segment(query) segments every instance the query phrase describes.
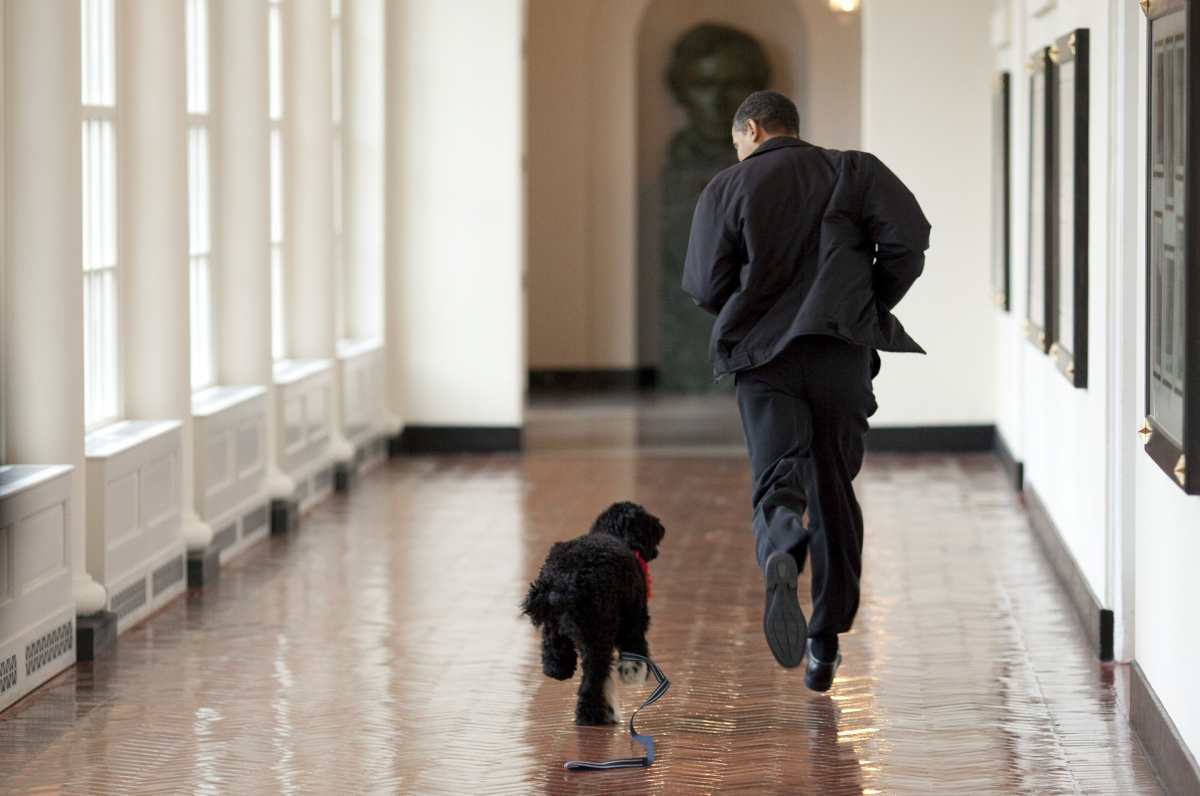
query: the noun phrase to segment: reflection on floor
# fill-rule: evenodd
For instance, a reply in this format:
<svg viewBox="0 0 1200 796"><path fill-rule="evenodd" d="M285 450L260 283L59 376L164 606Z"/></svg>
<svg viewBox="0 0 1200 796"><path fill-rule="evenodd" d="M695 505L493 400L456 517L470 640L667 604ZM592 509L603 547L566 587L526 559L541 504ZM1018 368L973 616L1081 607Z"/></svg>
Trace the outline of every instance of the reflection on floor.
<svg viewBox="0 0 1200 796"><path fill-rule="evenodd" d="M868 527L863 604L855 631L843 641L846 665L829 696L806 692L800 672L778 669L761 638L761 591L747 528L748 482L743 459L721 426L695 450L660 424L654 450L635 450L629 429L653 427L655 412L689 425L687 404L649 408L539 406L531 415L529 455L400 460L364 479L350 497L324 503L291 538L270 540L228 567L215 587L177 602L121 638L115 655L74 669L0 718L0 790L69 793L710 793L1152 793L1159 789L1125 717L1128 673L1096 662L1000 471L988 456L871 456L859 483ZM626 497L644 503L663 517L669 532L654 570L652 652L675 687L638 725L657 739L659 762L649 770L569 774L562 761L634 754L624 729L576 729L571 722L574 687L539 674L537 638L515 608L551 541L580 533L607 502ZM629 692L627 710L644 694Z"/></svg>
<svg viewBox="0 0 1200 796"><path fill-rule="evenodd" d="M589 450L593 451L637 449L643 451L693 453L719 452L734 456L742 455L744 440L736 404L730 395L666 395L648 392L631 399L621 394L581 398L569 396L538 398L527 409L527 440L530 448L537 451Z"/></svg>

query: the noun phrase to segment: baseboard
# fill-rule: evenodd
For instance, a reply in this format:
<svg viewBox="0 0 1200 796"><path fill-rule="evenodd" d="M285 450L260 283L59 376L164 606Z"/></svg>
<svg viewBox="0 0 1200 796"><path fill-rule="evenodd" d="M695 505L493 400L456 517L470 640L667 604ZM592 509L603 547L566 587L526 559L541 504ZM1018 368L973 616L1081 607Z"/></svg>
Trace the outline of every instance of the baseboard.
<svg viewBox="0 0 1200 796"><path fill-rule="evenodd" d="M1021 493L1024 487L1024 467L1023 462L1017 460L998 428L995 435L995 453L1006 473L1016 492Z"/></svg>
<svg viewBox="0 0 1200 796"><path fill-rule="evenodd" d="M1148 681L1139 664L1135 660L1131 666L1130 685L1130 721L1165 791L1170 794L1200 794L1200 765L1180 736L1176 727Z"/></svg>
<svg viewBox="0 0 1200 796"><path fill-rule="evenodd" d="M960 425L956 426L872 427L867 434L866 448L872 452L918 453L927 452L984 452L994 450L996 430L994 425Z"/></svg>
<svg viewBox="0 0 1200 796"><path fill-rule="evenodd" d="M653 389L658 384L658 370L652 367L623 369L534 369L529 371L527 384L531 393L581 393L604 392L628 392Z"/></svg>
<svg viewBox="0 0 1200 796"><path fill-rule="evenodd" d="M1074 607L1089 640L1100 661L1113 661L1113 635L1114 617L1111 609L1105 609L1091 588L1079 564L1067 546L1059 530L1051 518L1044 504L1031 485L1025 484L1023 495L1031 525L1044 551Z"/></svg>
<svg viewBox="0 0 1200 796"><path fill-rule="evenodd" d="M494 453L519 452L522 448L522 427L465 426L467 427L411 425L404 428L393 449L403 454Z"/></svg>

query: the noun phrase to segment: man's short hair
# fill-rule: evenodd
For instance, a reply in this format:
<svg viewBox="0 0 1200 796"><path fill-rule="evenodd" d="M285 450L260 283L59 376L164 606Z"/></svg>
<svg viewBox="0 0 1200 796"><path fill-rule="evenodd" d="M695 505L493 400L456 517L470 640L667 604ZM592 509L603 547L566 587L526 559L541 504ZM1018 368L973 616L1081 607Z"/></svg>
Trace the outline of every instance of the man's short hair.
<svg viewBox="0 0 1200 796"><path fill-rule="evenodd" d="M747 121L753 119L766 133L780 135L799 135L799 115L796 105L787 97L779 92L764 90L752 93L740 105L734 117L734 128L740 132L745 130Z"/></svg>

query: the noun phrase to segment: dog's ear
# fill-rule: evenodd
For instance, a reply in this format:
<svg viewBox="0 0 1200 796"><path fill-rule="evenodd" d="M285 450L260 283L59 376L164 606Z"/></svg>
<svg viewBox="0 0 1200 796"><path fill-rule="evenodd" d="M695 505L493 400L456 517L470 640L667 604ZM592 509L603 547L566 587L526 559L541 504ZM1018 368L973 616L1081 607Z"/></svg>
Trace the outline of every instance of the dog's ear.
<svg viewBox="0 0 1200 796"><path fill-rule="evenodd" d="M595 521L589 533L605 533L628 541L628 530L640 509L637 505L629 502L619 502L611 505L600 514Z"/></svg>
<svg viewBox="0 0 1200 796"><path fill-rule="evenodd" d="M665 529L659 518L643 510L641 520L639 524L644 547L642 554L647 561L653 560L658 554L658 547L665 535Z"/></svg>

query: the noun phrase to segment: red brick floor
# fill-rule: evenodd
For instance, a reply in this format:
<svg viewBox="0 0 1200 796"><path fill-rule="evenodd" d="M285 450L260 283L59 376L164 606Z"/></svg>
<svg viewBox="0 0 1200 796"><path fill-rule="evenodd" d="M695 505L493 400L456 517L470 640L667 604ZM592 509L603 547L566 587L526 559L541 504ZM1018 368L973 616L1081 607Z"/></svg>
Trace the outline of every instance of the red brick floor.
<svg viewBox="0 0 1200 796"><path fill-rule="evenodd" d="M1156 793L1159 787L1126 720L1127 670L1097 663L1001 472L989 456L871 456L858 485L868 524L863 601L855 631L842 641L846 662L830 695L806 692L800 672L779 669L761 637L761 589L748 532L748 477L742 457L731 448L635 450L604 434L578 434L587 445L544 445L524 456L398 460L363 479L348 498L333 498L308 516L293 536L264 543L224 569L217 586L179 600L121 637L115 653L66 673L0 717L0 791L93 794L452 793ZM649 770L571 774L561 768L568 757L605 758L638 753L622 728L578 729L572 724L573 686L541 676L537 637L516 607L551 542L579 534L609 501L628 498L644 503L662 517L669 531L653 573L651 651L675 685L638 723L658 741L658 763ZM626 692L627 711L646 692Z"/></svg>

